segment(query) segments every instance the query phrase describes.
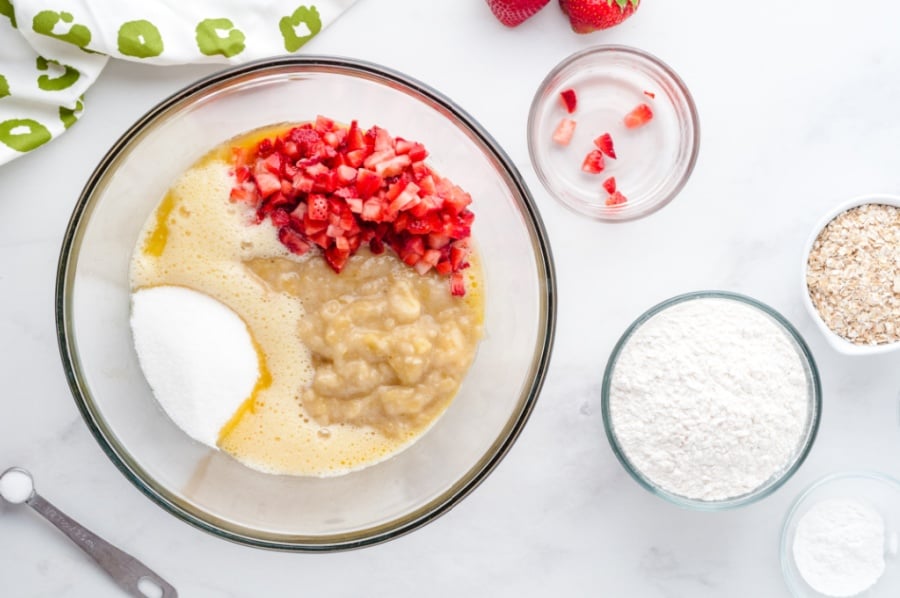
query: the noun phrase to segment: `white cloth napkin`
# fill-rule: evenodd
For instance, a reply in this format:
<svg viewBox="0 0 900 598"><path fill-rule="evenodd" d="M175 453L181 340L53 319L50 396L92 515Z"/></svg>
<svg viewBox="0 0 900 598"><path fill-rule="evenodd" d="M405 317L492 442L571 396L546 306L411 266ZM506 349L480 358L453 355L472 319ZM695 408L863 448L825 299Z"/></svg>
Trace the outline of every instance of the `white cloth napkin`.
<svg viewBox="0 0 900 598"><path fill-rule="evenodd" d="M296 52L356 1L352 0L147 0L136 2L117 0L68 0L61 2L41 0L0 0L0 165L50 141L76 122L85 107L84 93L99 76L109 57L161 65L193 63L235 63Z"/></svg>

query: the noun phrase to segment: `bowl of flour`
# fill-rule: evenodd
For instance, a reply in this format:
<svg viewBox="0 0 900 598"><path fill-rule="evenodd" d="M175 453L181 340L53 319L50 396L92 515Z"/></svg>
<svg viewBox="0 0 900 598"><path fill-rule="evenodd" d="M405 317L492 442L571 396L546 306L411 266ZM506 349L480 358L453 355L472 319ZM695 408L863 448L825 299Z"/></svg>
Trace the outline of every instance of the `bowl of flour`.
<svg viewBox="0 0 900 598"><path fill-rule="evenodd" d="M602 411L607 436L617 458L636 481L650 491L678 505L703 510L715 510L747 505L775 491L799 468L814 442L821 412L821 387L816 365L803 338L785 318L766 305L743 295L718 291L704 291L678 295L646 311L626 330L609 357L602 385Z"/></svg>
<svg viewBox="0 0 900 598"><path fill-rule="evenodd" d="M895 597L900 595L900 557L898 553L898 535L900 531L900 481L877 472L860 471L831 474L815 482L797 498L786 516L781 539L781 562L785 581L792 595L799 598Z"/></svg>

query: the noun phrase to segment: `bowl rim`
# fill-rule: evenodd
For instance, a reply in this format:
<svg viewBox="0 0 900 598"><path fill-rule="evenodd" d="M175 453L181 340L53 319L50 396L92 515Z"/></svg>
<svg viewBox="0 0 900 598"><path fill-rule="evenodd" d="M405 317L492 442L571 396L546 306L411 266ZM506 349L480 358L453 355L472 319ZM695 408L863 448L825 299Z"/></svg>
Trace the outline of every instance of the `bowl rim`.
<svg viewBox="0 0 900 598"><path fill-rule="evenodd" d="M853 356L876 355L890 353L900 350L900 341L878 345L857 345L845 339L830 329L822 318L811 299L807 282L808 260L813 246L818 237L829 223L841 214L853 208L870 204L887 205L900 208L900 195L896 195L884 193L871 193L856 196L835 206L823 215L814 227L804 246L800 271L800 281L802 302L807 311L830 345L840 353Z"/></svg>
<svg viewBox="0 0 900 598"><path fill-rule="evenodd" d="M267 549L301 552L321 552L354 549L384 542L405 535L446 513L482 483L511 449L531 415L547 375L555 336L557 304L557 286L555 268L548 234L533 197L518 169L493 136L469 114L443 93L408 75L372 62L340 56L320 55L285 56L252 61L222 70L197 80L157 103L123 133L102 158L86 182L72 211L62 242L57 267L54 304L58 348L69 388L77 407L93 436L105 454L126 478L153 502L177 518L212 535L240 544ZM89 219L94 191L121 154L140 138L141 134L158 120L210 88L252 76L291 67L298 69L334 69L399 86L422 96L450 114L498 163L509 182L530 225L538 271L540 320L543 324L531 363L532 379L527 381L521 392L524 399L520 411L497 436L494 453L488 452L442 494L408 513L390 521L350 532L318 536L285 535L279 540L254 537L249 532L226 529L212 516L202 517L164 496L144 480L143 470L115 441L115 435L100 417L80 368L80 361L71 329L71 287L81 242L81 224Z"/></svg>
<svg viewBox="0 0 900 598"><path fill-rule="evenodd" d="M670 65L652 53L636 47L618 44L602 44L591 46L570 54L552 68L537 87L530 106L527 121L527 144L530 161L537 177L546 191L560 204L578 215L602 222L611 223L628 222L646 217L658 211L670 203L681 191L691 177L699 155L701 136L701 129L699 115L696 103L686 83ZM647 209L637 209L632 213L620 215L624 210L610 211L612 216L604 215L603 211L596 213L586 211L561 197L549 183L549 177L542 167L535 148L534 132L537 127L538 113L543 92L553 86L554 80L560 73L573 64L587 57L607 54L614 55L619 54L626 56L630 59L649 63L659 69L669 78L684 97L693 139L688 160L678 182L667 196L653 203Z"/></svg>
<svg viewBox="0 0 900 598"><path fill-rule="evenodd" d="M797 573L791 568L796 566L793 561L792 552L789 548L792 538L788 536L789 529L793 523L799 511L819 489L834 482L855 479L862 479L882 483L892 487L900 495L900 479L880 471L864 469L831 472L815 480L805 487L792 502L786 513L782 522L779 543L779 555L783 578L789 592L795 596L803 596L797 592Z"/></svg>
<svg viewBox="0 0 900 598"><path fill-rule="evenodd" d="M607 439L614 454L623 467L643 488L677 506L698 511L718 511L731 509L753 503L772 494L794 475L806 459L813 445L819 429L822 407L822 388L817 366L808 346L796 328L779 312L758 300L743 294L720 290L702 290L680 294L658 303L638 316L628 327L616 343L608 359L601 386L601 409L603 424ZM632 465L619 444L610 415L609 398L612 378L619 355L636 330L658 313L677 304L701 298L716 298L736 301L757 309L774 319L796 344L801 357L807 366L810 378L810 413L802 443L789 466L784 468L775 479L754 490L739 496L713 501L688 498L665 490L655 485Z"/></svg>

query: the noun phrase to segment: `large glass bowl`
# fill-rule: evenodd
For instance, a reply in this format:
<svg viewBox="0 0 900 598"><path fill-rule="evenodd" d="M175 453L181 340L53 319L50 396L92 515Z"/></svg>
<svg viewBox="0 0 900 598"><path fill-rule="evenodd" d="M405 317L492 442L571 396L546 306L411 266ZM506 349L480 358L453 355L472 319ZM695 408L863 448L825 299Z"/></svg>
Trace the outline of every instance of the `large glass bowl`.
<svg viewBox="0 0 900 598"><path fill-rule="evenodd" d="M151 110L118 140L90 177L77 204L63 242L58 271L56 306L61 356L75 400L93 434L116 466L147 496L179 518L223 538L265 548L314 551L352 548L387 540L414 529L448 510L483 480L512 446L536 402L550 357L555 323L555 279L552 259L543 225L531 196L516 168L487 132L453 102L418 81L373 64L327 57L286 57L249 64L211 76L175 94ZM213 147L241 133L264 125L313 119L322 113L344 123L356 118L364 126L379 124L395 135L424 142L431 152L430 165L472 193L476 220L473 231L483 262L485 282L485 333L474 362L455 400L434 427L410 448L387 461L342 477L322 478L267 475L248 468L224 454L193 441L170 421L156 402L138 364L129 325L129 260L141 226L177 176Z"/></svg>
<svg viewBox="0 0 900 598"><path fill-rule="evenodd" d="M793 325L774 309L752 298L740 294L724 291L698 291L675 296L649 309L635 320L623 334L613 349L605 370L601 390L601 409L606 434L614 454L633 479L650 492L678 506L694 510L711 511L735 508L753 503L771 494L785 483L799 468L812 448L818 429L822 407L822 391L817 367L805 341ZM760 485L747 493L719 500L702 500L679 495L657 485L630 460L619 439L610 412L610 396L617 363L620 355L636 331L656 315L671 307L685 302L707 298L734 301L755 309L776 324L790 341L803 365L807 389L808 417L803 431L788 462ZM653 368L656 364L648 363L646 368Z"/></svg>

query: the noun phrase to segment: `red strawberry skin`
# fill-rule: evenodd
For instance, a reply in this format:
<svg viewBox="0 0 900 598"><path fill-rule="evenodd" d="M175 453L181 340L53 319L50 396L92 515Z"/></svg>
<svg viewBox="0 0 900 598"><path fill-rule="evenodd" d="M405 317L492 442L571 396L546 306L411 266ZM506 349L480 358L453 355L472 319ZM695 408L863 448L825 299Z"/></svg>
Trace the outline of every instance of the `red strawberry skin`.
<svg viewBox="0 0 900 598"><path fill-rule="evenodd" d="M632 15L638 8L640 0L559 0L561 9L569 18L572 29L577 33L584 34L608 28L617 25Z"/></svg>
<svg viewBox="0 0 900 598"><path fill-rule="evenodd" d="M508 27L516 27L542 9L551 0L486 0L489 7L496 18L504 25Z"/></svg>

